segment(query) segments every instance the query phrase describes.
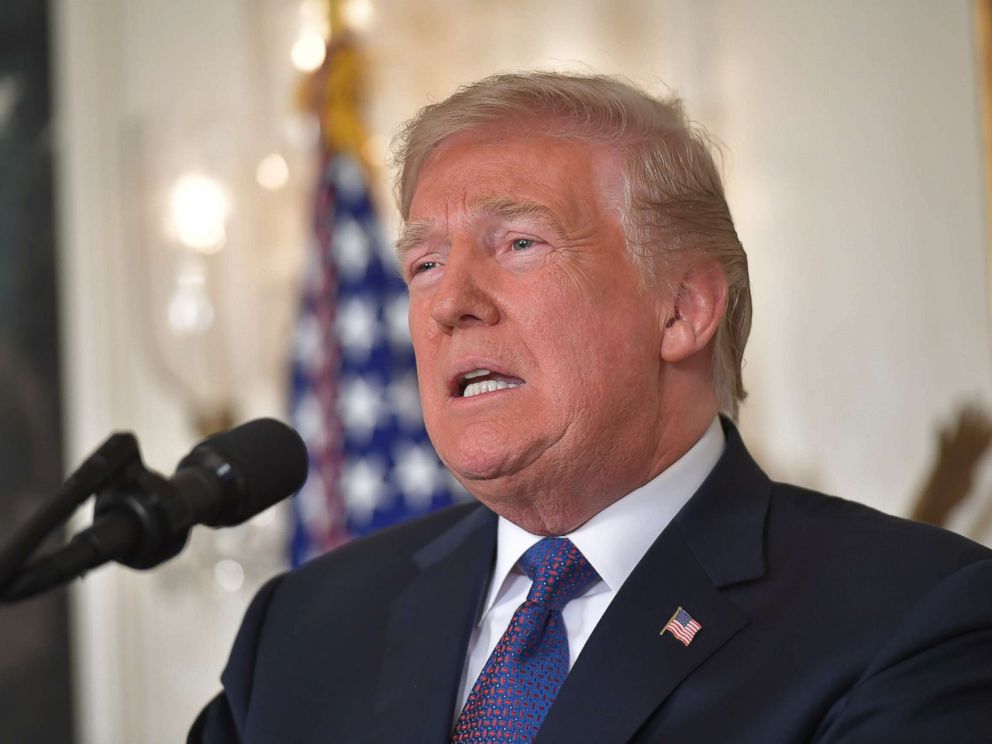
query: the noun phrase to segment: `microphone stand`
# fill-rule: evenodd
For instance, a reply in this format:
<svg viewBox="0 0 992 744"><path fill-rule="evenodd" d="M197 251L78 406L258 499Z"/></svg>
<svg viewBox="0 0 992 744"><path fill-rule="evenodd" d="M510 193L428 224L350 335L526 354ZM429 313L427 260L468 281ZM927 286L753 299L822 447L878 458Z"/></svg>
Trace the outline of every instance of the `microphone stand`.
<svg viewBox="0 0 992 744"><path fill-rule="evenodd" d="M192 523L187 506L175 496L175 485L144 467L136 438L131 433L116 433L110 437L66 480L53 499L42 505L0 550L0 604L20 601L66 583L113 559L134 568L149 568L176 555L186 543ZM27 562L45 538L69 519L76 509L97 492L93 526L75 535L68 544ZM192 471L182 474L184 485L197 488L201 474Z"/></svg>
<svg viewBox="0 0 992 744"><path fill-rule="evenodd" d="M306 478L308 459L306 447L298 433L275 419L254 420L198 443L179 463L174 475L167 480L144 466L136 439L131 433L115 433L69 477L52 500L42 505L0 551L0 604L27 598L81 576L91 569L112 560L135 569L148 569L177 555L186 544L191 528L200 523L214 528L237 525L301 488ZM67 545L30 560L46 537L70 518L75 509L95 493L94 524L71 538Z"/></svg>

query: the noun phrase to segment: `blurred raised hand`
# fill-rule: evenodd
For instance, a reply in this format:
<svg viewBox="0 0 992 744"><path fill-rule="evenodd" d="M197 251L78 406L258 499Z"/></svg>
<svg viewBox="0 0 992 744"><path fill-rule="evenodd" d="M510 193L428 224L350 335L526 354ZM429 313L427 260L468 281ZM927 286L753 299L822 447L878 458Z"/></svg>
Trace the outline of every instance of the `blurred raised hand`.
<svg viewBox="0 0 992 744"><path fill-rule="evenodd" d="M973 403L962 407L953 423L939 431L938 437L939 443L937 456L927 482L917 498L912 514L913 519L937 525L945 525L950 512L966 498L971 489L977 467L992 442L992 419L984 409Z"/></svg>

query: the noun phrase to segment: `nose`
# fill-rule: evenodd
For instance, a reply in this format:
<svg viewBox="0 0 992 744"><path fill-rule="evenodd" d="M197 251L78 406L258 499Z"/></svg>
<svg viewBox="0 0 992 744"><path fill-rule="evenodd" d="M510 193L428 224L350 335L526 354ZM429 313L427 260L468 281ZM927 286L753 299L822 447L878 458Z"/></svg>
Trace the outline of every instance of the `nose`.
<svg viewBox="0 0 992 744"><path fill-rule="evenodd" d="M470 249L462 250L453 249L450 253L441 278L435 289L430 305L431 316L436 323L448 330L478 326L489 326L498 323L500 315L492 294L492 287L485 259Z"/></svg>

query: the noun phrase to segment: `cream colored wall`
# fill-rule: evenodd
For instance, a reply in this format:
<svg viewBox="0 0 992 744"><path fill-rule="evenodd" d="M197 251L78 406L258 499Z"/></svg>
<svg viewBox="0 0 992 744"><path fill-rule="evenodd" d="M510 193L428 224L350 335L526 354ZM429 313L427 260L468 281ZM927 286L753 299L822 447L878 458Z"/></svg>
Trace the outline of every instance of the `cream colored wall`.
<svg viewBox="0 0 992 744"><path fill-rule="evenodd" d="M156 197L157 177L174 175L167 160L187 156L174 134L188 132L218 144L224 166L232 152L241 158L250 183L256 159L282 144L267 123L271 89L264 77L265 50L258 27L280 6L217 0L206 4L192 0L66 0L54 3L61 270L67 467L73 467L113 430L130 429L138 435L146 464L167 475L197 438L183 396L162 372L151 336L151 315L165 309L152 303L155 266L149 267L149 251L157 248L156 220L143 222ZM156 572L140 573L116 567L104 568L77 585L72 597L76 668L77 720L82 743L181 742L200 707L219 689L218 678L242 613L263 577L281 568L285 556L271 547L272 535L238 532L196 534L187 553ZM268 212L246 192L236 205L223 278L231 285L249 290L230 310L240 319L230 336L240 354L279 344L287 338L290 301L283 250L300 253L291 230L264 245L270 226L252 220ZM261 358L243 365L236 396L238 418L281 414L284 381ZM239 591L225 591L209 573L231 538L265 550ZM276 311L260 318L263 309Z"/></svg>
<svg viewBox="0 0 992 744"><path fill-rule="evenodd" d="M935 451L934 422L950 420L960 402L976 400L989 404L992 387L986 286L981 145L970 3L917 1L815 3L768 0L583 3L573 12L556 3L461 4L455 12L443 2L381 3L384 33L373 39L379 95L372 110L382 133L422 104L424 94L439 100L460 84L496 70L535 66L617 72L659 92L669 87L686 99L690 113L725 143L729 199L750 261L755 309L754 329L746 358L746 380L751 396L741 415L742 428L774 476L858 499L892 512L906 512Z"/></svg>
<svg viewBox="0 0 992 744"><path fill-rule="evenodd" d="M969 3L730 3L717 26L722 61L712 76L724 108L724 136L734 159L728 187L751 260L756 312L746 377L753 396L743 415L744 431L760 445L774 474L904 514L935 456L934 424L951 418L960 403L973 398L989 405L992 388L985 264L984 201L978 93Z"/></svg>
<svg viewBox="0 0 992 744"><path fill-rule="evenodd" d="M795 2L791 0L594 2L462 2L379 0L366 44L373 64L370 124L384 137L419 106L491 71L539 66L621 73L657 92L666 84L686 97L691 112L726 143L729 196L752 267L756 319L745 370L751 396L742 413L742 429L773 474L902 513L933 452L933 429L962 399L992 400L978 119L969 1ZM259 61L282 58L259 39L257 18L295 17L295 2L221 0L55 0L67 402L67 451L72 465L115 427L137 430L149 464L167 473L195 439L174 390L162 383L143 344L133 224L133 149L149 141L149 122L197 110L235 134L247 158L268 135L266 112L282 105L285 74L261 85ZM146 576L111 567L89 578L75 596L81 734L86 743L179 741L199 706L213 692L239 617L258 578L236 593L222 593L176 569ZM269 372L241 396L245 413L273 412L279 391Z"/></svg>

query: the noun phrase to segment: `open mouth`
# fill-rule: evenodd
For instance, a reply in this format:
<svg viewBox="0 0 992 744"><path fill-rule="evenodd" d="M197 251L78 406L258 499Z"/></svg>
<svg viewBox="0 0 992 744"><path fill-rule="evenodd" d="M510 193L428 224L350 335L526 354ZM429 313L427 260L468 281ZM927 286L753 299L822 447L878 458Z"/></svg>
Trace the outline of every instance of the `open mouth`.
<svg viewBox="0 0 992 744"><path fill-rule="evenodd" d="M456 397L468 398L501 390L519 387L524 382L522 379L478 367L459 376L457 380Z"/></svg>

